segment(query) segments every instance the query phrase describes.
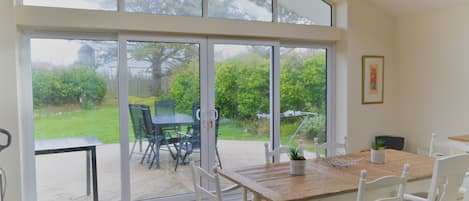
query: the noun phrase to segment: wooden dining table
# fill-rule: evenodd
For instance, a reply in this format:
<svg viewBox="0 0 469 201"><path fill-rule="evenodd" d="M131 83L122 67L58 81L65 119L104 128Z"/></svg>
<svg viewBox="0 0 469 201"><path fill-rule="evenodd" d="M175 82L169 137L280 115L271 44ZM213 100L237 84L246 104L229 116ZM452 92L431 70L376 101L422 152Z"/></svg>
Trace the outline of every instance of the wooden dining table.
<svg viewBox="0 0 469 201"><path fill-rule="evenodd" d="M220 175L237 184L238 184L254 194L254 200L280 201L301 200L322 200L329 197L339 197L344 194L354 193L358 190L358 186L361 170L366 169L368 173L367 179L372 180L385 176L392 175L401 175L405 163L410 163L409 182L423 181L427 181L431 178L435 159L429 157L401 151L391 150L386 150L387 157L384 164L374 164L370 162L370 151L346 155L346 157L353 159L362 159L360 162L349 167L335 167L330 164L324 159L315 159L307 160L307 164L304 176L296 176L290 175L289 162L253 166L234 169L223 169L219 171ZM349 197L341 199L335 198L324 200L355 200Z"/></svg>
<svg viewBox="0 0 469 201"><path fill-rule="evenodd" d="M469 134L465 134L467 135L451 136L447 138L450 140L461 142L467 144L469 144Z"/></svg>

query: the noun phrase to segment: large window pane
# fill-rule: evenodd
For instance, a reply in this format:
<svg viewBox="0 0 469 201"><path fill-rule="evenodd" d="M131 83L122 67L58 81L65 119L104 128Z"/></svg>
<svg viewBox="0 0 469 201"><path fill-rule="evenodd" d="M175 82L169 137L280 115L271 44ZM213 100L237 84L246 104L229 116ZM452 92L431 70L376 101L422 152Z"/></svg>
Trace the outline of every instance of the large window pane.
<svg viewBox="0 0 469 201"><path fill-rule="evenodd" d="M99 200L111 201L120 199L120 153L118 119L117 81L116 77L117 57L117 42L110 41L67 40L57 39L31 39L32 80L34 111L34 133L36 141L47 141L61 139L79 138L91 136L96 138L103 144L97 146L97 163ZM40 155L36 157L37 185L38 201L84 200L91 197L86 196L86 156L84 152L71 152L69 153ZM64 142L55 146L64 146L71 143Z"/></svg>
<svg viewBox="0 0 469 201"><path fill-rule="evenodd" d="M127 41L128 50L127 54L129 95L128 99L133 109L129 108L130 116L129 121L131 149L131 158L129 162L131 168L132 200L147 200L160 197L171 196L193 192L192 180L190 167L187 163L191 160L200 165L200 154L201 142L200 121L196 120L197 109L200 104L199 66L199 44L183 43L151 42ZM152 121L149 126L141 127L147 124L138 124L145 121L136 105L142 105L143 109L148 109L148 115ZM175 157L179 151L179 157Z"/></svg>
<svg viewBox="0 0 469 201"><path fill-rule="evenodd" d="M217 144L223 168L233 168L247 166L255 164L263 164L265 160L264 155L264 142L270 142L270 70L272 46L232 45L218 44L214 46L215 54L215 98L216 107L220 109L220 117L219 128L217 132L218 140Z"/></svg>
<svg viewBox="0 0 469 201"><path fill-rule="evenodd" d="M127 12L137 12L146 13L161 14L169 15L192 16L202 16L202 0L125 0L125 7Z"/></svg>
<svg viewBox="0 0 469 201"><path fill-rule="evenodd" d="M104 10L109 10L116 11L117 9L117 0L23 0L23 4L25 5L40 6L51 7L72 8L83 9Z"/></svg>
<svg viewBox="0 0 469 201"><path fill-rule="evenodd" d="M311 25L318 25L331 26L332 12L332 6L322 0L278 0L278 8L279 16L278 21L284 23L300 24Z"/></svg>
<svg viewBox="0 0 469 201"><path fill-rule="evenodd" d="M313 139L317 137L320 143L326 142L327 86L327 53L326 49L300 48L280 48L281 56L280 89L281 107L281 142L283 145L296 146L301 138L305 144L305 154L306 158L310 158L314 157L314 143Z"/></svg>
<svg viewBox="0 0 469 201"><path fill-rule="evenodd" d="M272 22L272 0L208 0L208 17L219 18L235 19L244 20L265 21Z"/></svg>

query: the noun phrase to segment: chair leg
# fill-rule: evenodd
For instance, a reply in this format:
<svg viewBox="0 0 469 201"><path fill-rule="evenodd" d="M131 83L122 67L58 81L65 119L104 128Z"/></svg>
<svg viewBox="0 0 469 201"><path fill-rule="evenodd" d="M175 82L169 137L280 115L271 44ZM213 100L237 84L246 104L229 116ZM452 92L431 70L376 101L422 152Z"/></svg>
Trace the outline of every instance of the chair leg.
<svg viewBox="0 0 469 201"><path fill-rule="evenodd" d="M129 161L131 159L134 152L135 147L137 142L137 140L134 141L131 151L132 150L129 156Z"/></svg>
<svg viewBox="0 0 469 201"><path fill-rule="evenodd" d="M142 151L142 141L143 141L142 137L139 137L139 149L141 153Z"/></svg>
<svg viewBox="0 0 469 201"><path fill-rule="evenodd" d="M220 169L223 169L220 157L218 149L217 145L215 149L216 149L216 154L218 161Z"/></svg>
<svg viewBox="0 0 469 201"><path fill-rule="evenodd" d="M152 160L150 165L149 168L150 170L152 167L154 162L156 161L157 170L158 169L160 168L160 164L159 151L160 147L159 143L155 143L156 149L157 150L153 149L154 151L154 155L153 160Z"/></svg>
<svg viewBox="0 0 469 201"><path fill-rule="evenodd" d="M179 149L177 149L176 160L175 168L174 171L176 171L179 164L179 159L180 159L182 144L181 146L180 144Z"/></svg>
<svg viewBox="0 0 469 201"><path fill-rule="evenodd" d="M152 145L152 144L150 141L143 156L140 163L143 164L145 158L149 150Z"/></svg>

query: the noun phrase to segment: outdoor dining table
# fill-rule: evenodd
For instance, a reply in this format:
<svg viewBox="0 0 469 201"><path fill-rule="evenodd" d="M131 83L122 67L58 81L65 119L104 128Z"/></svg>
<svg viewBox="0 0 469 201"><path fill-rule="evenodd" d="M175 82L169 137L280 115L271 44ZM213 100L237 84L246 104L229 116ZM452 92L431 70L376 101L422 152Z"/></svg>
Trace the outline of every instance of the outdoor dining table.
<svg viewBox="0 0 469 201"><path fill-rule="evenodd" d="M193 117L185 114L175 114L173 115L156 115L152 116L152 122L154 126L161 129L167 127L177 127L179 131L180 130L182 126L192 126L194 123ZM182 160L182 153L180 149L175 145L177 152L176 156L173 156L174 159L177 159L177 164L181 158L181 162L185 162L183 161ZM177 132L178 137L175 142L170 142L173 143L177 143L181 144L182 136L181 137L182 132ZM177 169L177 165L176 164L175 169L176 170Z"/></svg>
<svg viewBox="0 0 469 201"><path fill-rule="evenodd" d="M358 186L361 170L366 169L368 173L367 179L372 180L385 176L392 175L398 176L402 174L403 165L408 162L411 166L409 176L409 185L413 182L420 189L427 184L432 175L434 162L433 158L395 150L386 150L387 158L385 164L374 164L370 162L370 151L346 155L346 157L355 158L363 158L360 162L350 167L334 167L323 159L314 160L316 159L307 160L306 172L304 176L291 176L289 170L290 167L288 162L261 165L231 169L223 169L219 171L220 175L237 184L238 184L254 194L254 200L280 201L303 200L332 200L336 201L343 200L355 200L356 193Z"/></svg>
<svg viewBox="0 0 469 201"><path fill-rule="evenodd" d="M84 151L86 152L86 189L88 197L91 193L91 181L92 179L93 195L93 200L98 201L98 180L97 165L96 146L103 144L95 137L75 137L73 138L50 139L46 140L37 140L35 143L35 155L55 154L62 153Z"/></svg>

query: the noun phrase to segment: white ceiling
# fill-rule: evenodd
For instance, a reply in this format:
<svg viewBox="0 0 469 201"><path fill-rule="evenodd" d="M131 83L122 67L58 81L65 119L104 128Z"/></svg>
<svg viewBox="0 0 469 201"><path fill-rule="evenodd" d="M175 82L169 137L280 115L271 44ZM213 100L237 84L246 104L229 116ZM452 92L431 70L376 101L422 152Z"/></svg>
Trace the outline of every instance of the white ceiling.
<svg viewBox="0 0 469 201"><path fill-rule="evenodd" d="M401 16L414 14L426 11L448 7L463 3L469 3L469 0L368 0L377 6L382 8L390 14L394 16Z"/></svg>

